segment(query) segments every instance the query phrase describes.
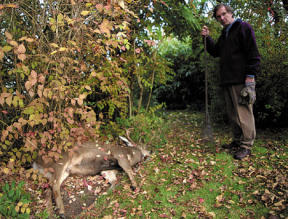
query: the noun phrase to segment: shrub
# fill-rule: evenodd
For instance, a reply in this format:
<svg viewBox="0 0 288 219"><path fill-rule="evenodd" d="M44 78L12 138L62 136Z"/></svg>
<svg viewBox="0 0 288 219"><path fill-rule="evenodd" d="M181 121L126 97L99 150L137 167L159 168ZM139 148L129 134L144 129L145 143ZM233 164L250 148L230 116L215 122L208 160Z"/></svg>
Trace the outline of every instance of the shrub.
<svg viewBox="0 0 288 219"><path fill-rule="evenodd" d="M23 187L24 183L22 180L17 186L14 180L11 184L11 187L7 182L2 188L2 193L0 193L0 215L5 217L3 218L29 218L30 216L30 210L29 205L31 201L30 199L30 195L23 190Z"/></svg>

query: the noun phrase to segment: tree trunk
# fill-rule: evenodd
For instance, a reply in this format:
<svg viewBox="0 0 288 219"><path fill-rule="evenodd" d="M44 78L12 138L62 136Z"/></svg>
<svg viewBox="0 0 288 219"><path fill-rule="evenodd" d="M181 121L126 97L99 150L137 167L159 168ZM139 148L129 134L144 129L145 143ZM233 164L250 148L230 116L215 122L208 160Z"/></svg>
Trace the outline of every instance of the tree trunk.
<svg viewBox="0 0 288 219"><path fill-rule="evenodd" d="M138 75L137 74L137 79L140 90L138 105L137 113L139 113L141 108L142 104L144 89L144 88L141 81L141 77Z"/></svg>
<svg viewBox="0 0 288 219"><path fill-rule="evenodd" d="M149 94L148 101L146 107L146 111L148 111L150 105L153 89L155 77L155 71L156 55L157 54L156 50L154 50L153 55L152 62L153 60L154 64L152 73L151 84L151 88Z"/></svg>

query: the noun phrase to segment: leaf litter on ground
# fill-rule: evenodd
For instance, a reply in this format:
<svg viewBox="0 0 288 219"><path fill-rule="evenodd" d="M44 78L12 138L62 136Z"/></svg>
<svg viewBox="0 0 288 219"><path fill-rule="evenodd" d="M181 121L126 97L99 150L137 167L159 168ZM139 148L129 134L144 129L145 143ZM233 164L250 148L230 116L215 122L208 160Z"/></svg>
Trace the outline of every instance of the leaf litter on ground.
<svg viewBox="0 0 288 219"><path fill-rule="evenodd" d="M288 153L287 135L272 133L268 130L258 133L258 137L252 150L252 156L242 161L235 161L229 152L221 149L221 144L228 143L231 139L226 126L214 127L214 143L204 141L201 135L201 129L204 119L204 115L198 113L185 111L166 113L166 123L168 127L166 135L166 143L157 148L149 161L140 165L137 169L136 178L141 188L135 192L131 191L128 177L124 174L117 175L118 183L115 189L110 191L108 189L110 185L100 176L82 178L78 177L69 177L64 183L62 192L63 198L69 217L74 218L83 218L87 217L100 218L182 218L198 217L205 218L288 218L287 206L288 182L287 173L288 167L287 163ZM35 185L32 181L28 182L34 189L29 189L36 200L44 200L40 185ZM45 207L45 203L36 202L34 212L39 211Z"/></svg>

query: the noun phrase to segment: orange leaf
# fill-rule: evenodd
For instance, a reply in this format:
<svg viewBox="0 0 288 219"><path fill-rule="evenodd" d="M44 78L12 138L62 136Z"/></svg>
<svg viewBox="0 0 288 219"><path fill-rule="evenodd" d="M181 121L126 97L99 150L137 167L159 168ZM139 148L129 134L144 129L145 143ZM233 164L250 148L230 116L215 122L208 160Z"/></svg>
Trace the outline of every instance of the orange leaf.
<svg viewBox="0 0 288 219"><path fill-rule="evenodd" d="M0 98L0 104L3 105L5 101L4 97L1 95Z"/></svg>
<svg viewBox="0 0 288 219"><path fill-rule="evenodd" d="M3 130L2 132L1 141L3 142L5 140L9 133L8 130Z"/></svg>
<svg viewBox="0 0 288 219"><path fill-rule="evenodd" d="M16 41L12 40L7 40L7 42L11 45L15 47L18 47L18 43Z"/></svg>
<svg viewBox="0 0 288 219"><path fill-rule="evenodd" d="M5 7L10 8L18 8L18 5L14 4L6 4Z"/></svg>
<svg viewBox="0 0 288 219"><path fill-rule="evenodd" d="M12 102L12 96L10 96L6 98L6 103L10 106Z"/></svg>
<svg viewBox="0 0 288 219"><path fill-rule="evenodd" d="M43 90L39 89L39 86L37 92L37 93L40 98L43 96Z"/></svg>
<svg viewBox="0 0 288 219"><path fill-rule="evenodd" d="M103 4L97 4L96 7L99 12L102 12L103 10Z"/></svg>
<svg viewBox="0 0 288 219"><path fill-rule="evenodd" d="M83 105L83 99L78 98L77 101L77 102L80 106Z"/></svg>
<svg viewBox="0 0 288 219"><path fill-rule="evenodd" d="M25 41L29 43L35 42L34 41L34 39L32 38L26 38Z"/></svg>
<svg viewBox="0 0 288 219"><path fill-rule="evenodd" d="M17 53L20 54L25 53L26 52L26 48L25 48L24 44L20 44L17 49Z"/></svg>
<svg viewBox="0 0 288 219"><path fill-rule="evenodd" d="M20 131L22 127L20 123L17 122L12 125L15 127Z"/></svg>
<svg viewBox="0 0 288 219"><path fill-rule="evenodd" d="M32 70L31 73L31 77L33 78L37 78L37 74L36 71Z"/></svg>
<svg viewBox="0 0 288 219"><path fill-rule="evenodd" d="M40 74L38 78L38 82L44 84L45 82L45 76L42 74Z"/></svg>
<svg viewBox="0 0 288 219"><path fill-rule="evenodd" d="M30 81L26 81L25 83L25 87L27 91L31 89L32 85Z"/></svg>
<svg viewBox="0 0 288 219"><path fill-rule="evenodd" d="M92 77L96 77L97 75L98 74L94 71L92 71L91 76Z"/></svg>
<svg viewBox="0 0 288 219"><path fill-rule="evenodd" d="M28 92L31 98L32 97L35 95L35 92L31 90Z"/></svg>
<svg viewBox="0 0 288 219"><path fill-rule="evenodd" d="M26 59L26 55L24 54L20 54L17 56L19 60L24 61Z"/></svg>
<svg viewBox="0 0 288 219"><path fill-rule="evenodd" d="M67 118L68 123L70 124L74 124L74 120L69 118Z"/></svg>
<svg viewBox="0 0 288 219"><path fill-rule="evenodd" d="M0 49L0 62L4 57L4 53L1 47Z"/></svg>
<svg viewBox="0 0 288 219"><path fill-rule="evenodd" d="M71 103L74 107L76 104L76 100L75 99L71 99Z"/></svg>
<svg viewBox="0 0 288 219"><path fill-rule="evenodd" d="M111 22L106 19L104 19L101 25L99 25L100 30L102 33L106 33L106 34L110 35L110 30L112 30L112 26Z"/></svg>
<svg viewBox="0 0 288 219"><path fill-rule="evenodd" d="M12 40L13 37L12 36L7 30L5 33L5 35L8 40Z"/></svg>

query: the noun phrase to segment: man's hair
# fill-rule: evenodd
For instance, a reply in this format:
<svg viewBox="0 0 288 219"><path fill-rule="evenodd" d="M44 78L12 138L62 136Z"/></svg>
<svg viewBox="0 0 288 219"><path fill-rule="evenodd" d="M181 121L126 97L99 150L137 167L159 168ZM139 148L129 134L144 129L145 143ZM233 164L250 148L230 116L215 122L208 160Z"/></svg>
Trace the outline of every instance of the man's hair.
<svg viewBox="0 0 288 219"><path fill-rule="evenodd" d="M229 6L223 3L219 3L221 4L216 5L213 11L213 17L217 19L216 16L217 11L221 8L224 7L225 7L226 11L232 14L233 16L233 9Z"/></svg>

